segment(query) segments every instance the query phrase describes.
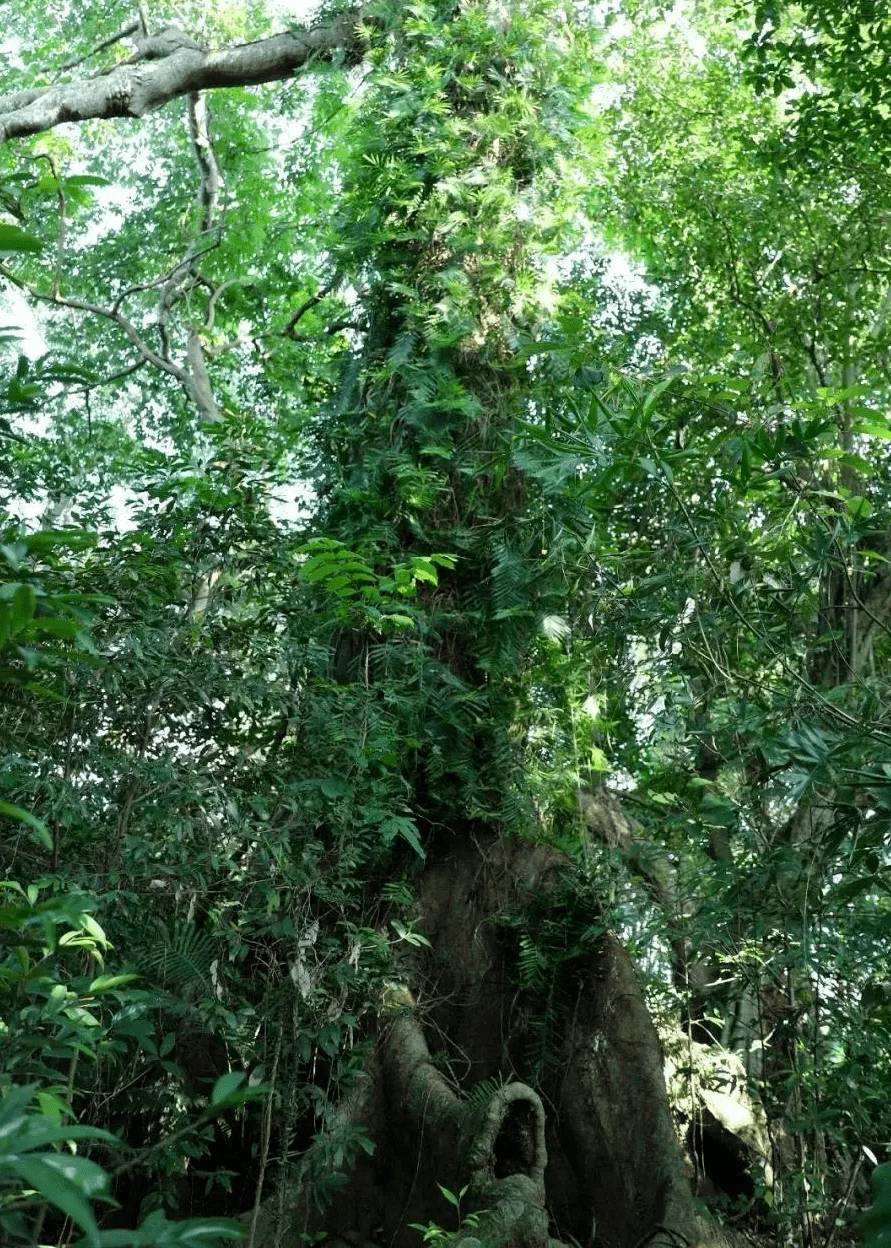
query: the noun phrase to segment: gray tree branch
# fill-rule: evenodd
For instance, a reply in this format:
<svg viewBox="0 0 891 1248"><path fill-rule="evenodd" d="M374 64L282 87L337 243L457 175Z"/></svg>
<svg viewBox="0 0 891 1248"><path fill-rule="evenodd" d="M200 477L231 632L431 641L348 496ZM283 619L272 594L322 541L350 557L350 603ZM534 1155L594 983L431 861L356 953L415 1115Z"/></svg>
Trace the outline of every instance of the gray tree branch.
<svg viewBox="0 0 891 1248"><path fill-rule="evenodd" d="M340 51L350 64L360 60L367 46L367 28L373 21L361 6L307 31L280 34L259 41L219 51L205 51L184 41L163 57L120 66L106 74L55 85L41 92L27 91L0 96L0 143L49 130L60 124L126 116L138 118L176 98L211 89L258 84L285 79L314 60L327 60Z"/></svg>

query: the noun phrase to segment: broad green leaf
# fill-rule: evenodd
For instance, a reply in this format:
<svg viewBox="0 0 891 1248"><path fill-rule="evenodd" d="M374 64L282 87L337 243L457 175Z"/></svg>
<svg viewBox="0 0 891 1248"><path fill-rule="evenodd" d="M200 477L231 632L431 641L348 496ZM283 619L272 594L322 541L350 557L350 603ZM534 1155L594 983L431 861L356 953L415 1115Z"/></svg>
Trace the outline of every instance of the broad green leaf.
<svg viewBox="0 0 891 1248"><path fill-rule="evenodd" d="M218 1078L214 1085L211 1095L210 1104L215 1107L220 1105L227 1101L234 1095L246 1078L246 1073L237 1071L230 1071Z"/></svg>
<svg viewBox="0 0 891 1248"><path fill-rule="evenodd" d="M73 1124L67 1126L58 1124L50 1117L42 1115L32 1115L24 1118L19 1127L15 1139L15 1149L19 1152L27 1152L44 1148L50 1144L81 1140L94 1140L114 1144L120 1143L115 1135L103 1129Z"/></svg>
<svg viewBox="0 0 891 1248"><path fill-rule="evenodd" d="M44 822L30 812L13 804L0 800L0 816L24 823L31 828L40 844L50 851L53 846L52 837Z"/></svg>
<svg viewBox="0 0 891 1248"><path fill-rule="evenodd" d="M873 1203L871 1208L860 1220L859 1225L864 1248L891 1248L891 1162L875 1168L872 1175Z"/></svg>
<svg viewBox="0 0 891 1248"><path fill-rule="evenodd" d="M663 378L649 389L645 397L642 408L643 415L648 415L660 398L676 380L676 377Z"/></svg>
<svg viewBox="0 0 891 1248"><path fill-rule="evenodd" d="M438 1183L436 1184L446 1200L452 1205L457 1208L460 1206L460 1197L449 1189Z"/></svg>
<svg viewBox="0 0 891 1248"><path fill-rule="evenodd" d="M22 631L26 624L32 619L36 605L36 596L33 586L29 584L19 584L12 599L9 621L9 632L13 636Z"/></svg>
<svg viewBox="0 0 891 1248"><path fill-rule="evenodd" d="M222 1240L237 1241L246 1237L247 1231L242 1224L231 1219L213 1218L201 1218L170 1221L158 1210L149 1215L137 1230L100 1230L98 1240L99 1248L187 1248L191 1245L199 1245L205 1248L212 1248ZM79 1240L75 1248L89 1248L90 1240Z"/></svg>
<svg viewBox="0 0 891 1248"><path fill-rule="evenodd" d="M42 530L24 537L21 543L28 552L42 554L60 548L76 551L95 547L98 539L96 534L83 530L63 530ZM103 601L112 602L115 600L105 597Z"/></svg>
<svg viewBox="0 0 891 1248"><path fill-rule="evenodd" d="M870 516L873 510L871 502L862 496L856 495L851 495L845 500L847 509L854 515L864 519Z"/></svg>
<svg viewBox="0 0 891 1248"><path fill-rule="evenodd" d="M875 423L868 423L862 422L854 427L853 431L856 435L867 436L872 436L887 440L891 440L891 425L882 425Z"/></svg>
<svg viewBox="0 0 891 1248"><path fill-rule="evenodd" d="M23 231L20 227L5 223L0 223L0 251L38 252L44 247L40 239Z"/></svg>
<svg viewBox="0 0 891 1248"><path fill-rule="evenodd" d="M68 1112L69 1106L66 1100L57 1093L49 1091L38 1091L36 1095L36 1101L41 1114L49 1119L57 1125L61 1124L63 1118Z"/></svg>
<svg viewBox="0 0 891 1248"><path fill-rule="evenodd" d="M51 1154L47 1155L0 1156L0 1173L14 1174L72 1220L86 1234L86 1241L90 1248L99 1248L99 1231L89 1200L104 1191L109 1178L99 1166L84 1158Z"/></svg>
<svg viewBox="0 0 891 1248"><path fill-rule="evenodd" d="M339 777L325 777L319 781L319 787L324 795L328 798L333 800L343 796L349 792L349 787L346 781Z"/></svg>
<svg viewBox="0 0 891 1248"><path fill-rule="evenodd" d="M35 1082L30 1084L12 1087L0 1097L0 1136L8 1135L8 1126L13 1121L18 1124L32 1102L36 1091L39 1085Z"/></svg>
<svg viewBox="0 0 891 1248"><path fill-rule="evenodd" d="M139 975L133 973L102 975L92 981L86 991L90 994L100 994L139 979Z"/></svg>
<svg viewBox="0 0 891 1248"><path fill-rule="evenodd" d="M860 397L870 392L870 386L863 384L858 384L836 390L831 387L817 387L816 393L827 402L833 404L841 403L855 397Z"/></svg>

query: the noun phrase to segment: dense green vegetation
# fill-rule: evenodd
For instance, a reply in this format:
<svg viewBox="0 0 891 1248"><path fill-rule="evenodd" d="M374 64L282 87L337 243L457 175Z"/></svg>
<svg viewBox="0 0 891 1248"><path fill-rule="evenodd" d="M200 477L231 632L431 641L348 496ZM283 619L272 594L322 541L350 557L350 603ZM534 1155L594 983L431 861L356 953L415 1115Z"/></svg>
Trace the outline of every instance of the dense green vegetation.
<svg viewBox="0 0 891 1248"><path fill-rule="evenodd" d="M673 1096L693 1191L725 1235L819 1248L850 1242L876 1188L865 1241L887 1245L891 1124L891 593L889 191L882 15L847 6L692 5L413 4L317 18L318 41L286 71L233 79L139 117L100 96L141 33L125 9L10 1L0 114L0 304L5 318L0 399L0 1240L14 1244L205 1244L243 1232L263 1243L261 1209L298 1197L326 1217L379 1150L373 1123L343 1110L361 1098L387 1018L414 1011L440 1029L431 1061L474 1104L515 1078L548 1098L565 1039L560 1000L612 931L630 952L666 1050L679 1035L691 1106L695 1050L744 1075L761 1141L728 1142ZM558 891L495 907L486 921L511 962L503 1071L463 1053L438 988L451 954L433 928L430 875L495 842L549 855L562 873ZM234 47L290 28L263 8L189 5L164 15L202 47ZM43 100L80 82L101 103L45 120ZM626 1248L666 1235L705 1242L694 1227L635 1231ZM580 1241L548 1188L551 1236ZM467 1205L449 1186L426 1237ZM161 74L194 47L117 71ZM588 1242L626 1246L601 1228Z"/></svg>

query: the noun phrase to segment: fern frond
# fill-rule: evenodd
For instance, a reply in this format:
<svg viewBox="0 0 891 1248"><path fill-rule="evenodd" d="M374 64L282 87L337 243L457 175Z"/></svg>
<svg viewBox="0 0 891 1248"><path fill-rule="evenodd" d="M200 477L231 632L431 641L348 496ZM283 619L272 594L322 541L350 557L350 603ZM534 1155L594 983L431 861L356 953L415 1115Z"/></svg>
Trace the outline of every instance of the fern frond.
<svg viewBox="0 0 891 1248"><path fill-rule="evenodd" d="M216 942L210 934L200 931L194 923L176 919L171 925L159 921L156 930L157 938L145 952L142 961L146 968L161 985L183 994L187 993L214 994L210 971L211 965L218 953Z"/></svg>
<svg viewBox="0 0 891 1248"><path fill-rule="evenodd" d="M504 1085L504 1077L499 1075L492 1077L488 1077L481 1080L467 1092L467 1100L473 1105L486 1105L496 1093L500 1091Z"/></svg>

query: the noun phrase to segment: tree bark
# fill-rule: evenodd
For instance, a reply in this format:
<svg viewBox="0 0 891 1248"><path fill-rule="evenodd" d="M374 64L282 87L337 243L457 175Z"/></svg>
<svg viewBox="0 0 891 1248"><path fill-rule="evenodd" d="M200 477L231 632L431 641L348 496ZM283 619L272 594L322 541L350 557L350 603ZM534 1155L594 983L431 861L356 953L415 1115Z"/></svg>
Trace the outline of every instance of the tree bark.
<svg viewBox="0 0 891 1248"><path fill-rule="evenodd" d="M419 894L418 921L433 949L405 969L418 1003L382 1012L375 1052L357 1092L344 1106L333 1133L361 1123L376 1145L373 1158L360 1153L343 1198L325 1212L316 1211L312 1197L313 1149L305 1156L284 1203L288 1211L282 1224L268 1214L255 1248L301 1244L301 1235L323 1231L340 1244L419 1248L418 1224L435 1223L449 1231L459 1229L466 1248L476 1248L474 1240L514 1248L550 1248L571 1238L584 1248L632 1248L651 1243L679 1247L713 1238L695 1216L690 1188L668 1104L659 1044L630 960L613 933L604 930L591 953L558 970L547 1003L517 987L515 951L498 920L509 908L553 905L558 915L571 882L571 863L550 848L505 840L479 827L461 837L425 871ZM524 1046L530 1014L551 1009L560 1047L533 1087L524 1080ZM456 1229L457 1214L442 1192L462 1193L460 1217L476 1211L478 1217Z"/></svg>

